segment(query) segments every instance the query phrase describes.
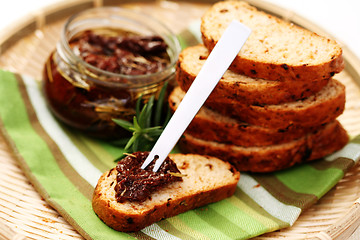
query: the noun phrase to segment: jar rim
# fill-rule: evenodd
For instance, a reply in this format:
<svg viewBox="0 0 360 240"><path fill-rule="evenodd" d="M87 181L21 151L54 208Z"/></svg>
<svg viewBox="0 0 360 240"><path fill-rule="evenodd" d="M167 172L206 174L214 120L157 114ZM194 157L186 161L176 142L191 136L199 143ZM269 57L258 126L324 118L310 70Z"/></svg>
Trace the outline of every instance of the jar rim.
<svg viewBox="0 0 360 240"><path fill-rule="evenodd" d="M170 28L160 21L149 15L140 11L118 7L96 7L98 8L93 8L82 11L71 16L64 25L61 32L61 41L62 47L65 51L73 60L77 65L80 64L102 75L124 79L128 80L132 85L132 81L143 82L144 80L155 79L159 75L164 74L165 71L170 73L157 81L146 82L150 85L162 81L162 79L171 74L178 59L178 56L181 50L180 42L176 35ZM78 18L84 15L94 13L100 12L104 11L108 11L112 13L112 15L106 17L112 17L116 16L125 19L130 20L135 23L141 24L141 22L137 20L128 18L129 13L138 19L140 18L146 20L146 23L150 23L147 26L150 30L154 32L155 28L151 28L150 24L155 24L163 29L167 34L166 36L159 34L168 45L168 49L173 52L173 54L169 54L170 60L169 64L162 70L157 72L138 75L129 75L107 71L90 64L85 61L74 53L69 44L69 39L67 37L67 32L73 22ZM106 84L122 85L125 83L120 82L106 81ZM105 82L92 77L92 80L104 84Z"/></svg>

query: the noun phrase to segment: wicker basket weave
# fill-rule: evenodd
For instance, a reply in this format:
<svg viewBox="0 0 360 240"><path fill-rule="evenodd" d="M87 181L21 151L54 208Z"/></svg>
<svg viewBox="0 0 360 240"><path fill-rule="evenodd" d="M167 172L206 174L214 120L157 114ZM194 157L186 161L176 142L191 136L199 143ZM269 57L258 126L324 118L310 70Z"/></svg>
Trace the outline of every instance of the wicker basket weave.
<svg viewBox="0 0 360 240"><path fill-rule="evenodd" d="M46 203L34 189L24 175L2 136L0 134L0 239L84 239L61 216ZM119 1L93 0L79 0L75 1L66 1L42 10L26 18L10 27L0 35L0 68L28 75L36 79L41 79L42 68L47 57L54 47L59 38L59 31L63 25L66 18L79 10L96 6L119 4ZM316 204L304 212L292 227L257 237L256 239L348 239L360 239L359 231L355 231L360 224L360 166L358 164L328 193ZM134 3L134 1L122 1L123 7L138 8L160 18L178 32L184 30L192 21L197 20L212 1L191 2L187 1L170 2L166 1L145 1ZM360 61L343 45L346 68L337 78L347 86L347 100L345 112L339 119L344 126L351 135L360 134L360 87ZM325 36L326 32L292 12L287 11L276 6L258 0L248 1L258 8L286 19Z"/></svg>

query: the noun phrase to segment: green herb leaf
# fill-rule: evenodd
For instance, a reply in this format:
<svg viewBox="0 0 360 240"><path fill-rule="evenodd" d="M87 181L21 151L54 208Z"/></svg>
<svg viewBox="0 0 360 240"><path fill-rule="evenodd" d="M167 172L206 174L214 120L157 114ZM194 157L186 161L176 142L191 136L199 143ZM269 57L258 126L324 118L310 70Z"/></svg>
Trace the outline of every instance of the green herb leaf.
<svg viewBox="0 0 360 240"><path fill-rule="evenodd" d="M134 126L133 124L129 122L122 119L112 119L114 122L123 128L129 131L131 131L131 128L135 127Z"/></svg>
<svg viewBox="0 0 360 240"><path fill-rule="evenodd" d="M146 128L151 126L151 122L152 114L154 103L155 96L153 94L149 99L148 103L146 104L148 105L146 109L146 118L144 127L146 127Z"/></svg>
<svg viewBox="0 0 360 240"><path fill-rule="evenodd" d="M131 145L136 141L137 136L138 135L134 134L133 135L129 140L126 145L124 149L126 150L130 149Z"/></svg>
<svg viewBox="0 0 360 240"><path fill-rule="evenodd" d="M139 116L140 115L140 111L142 100L143 95L139 95L141 96L137 99L135 108L136 112L136 116Z"/></svg>
<svg viewBox="0 0 360 240"><path fill-rule="evenodd" d="M155 114L154 121L154 125L158 126L159 125L161 124L162 111L165 97L166 92L168 84L168 82L166 82L162 88L159 94L158 100L157 102Z"/></svg>
<svg viewBox="0 0 360 240"><path fill-rule="evenodd" d="M136 116L134 116L133 121L134 129L137 130L133 133L136 133L136 131L140 131L141 130L141 126L138 121L138 119ZM140 120L142 118L140 117L139 117Z"/></svg>
<svg viewBox="0 0 360 240"><path fill-rule="evenodd" d="M159 126L155 126L157 127L152 127L141 129L141 132L146 133L154 132L157 128L158 129L161 131L162 132L162 130L160 130L161 128L163 127Z"/></svg>

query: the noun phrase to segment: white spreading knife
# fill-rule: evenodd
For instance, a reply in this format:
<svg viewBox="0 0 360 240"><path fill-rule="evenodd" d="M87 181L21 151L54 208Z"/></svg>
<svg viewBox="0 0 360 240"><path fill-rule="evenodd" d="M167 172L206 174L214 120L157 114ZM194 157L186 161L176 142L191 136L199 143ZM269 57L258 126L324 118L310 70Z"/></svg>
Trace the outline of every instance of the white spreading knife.
<svg viewBox="0 0 360 240"><path fill-rule="evenodd" d="M174 147L190 123L204 103L234 59L242 47L245 43L252 30L238 21L234 20L229 25L214 48L211 52L199 73L188 90L180 104L152 149L152 150L143 164L140 168L145 169L152 161L156 159L156 162L153 171L156 172L160 167L163 162Z"/></svg>

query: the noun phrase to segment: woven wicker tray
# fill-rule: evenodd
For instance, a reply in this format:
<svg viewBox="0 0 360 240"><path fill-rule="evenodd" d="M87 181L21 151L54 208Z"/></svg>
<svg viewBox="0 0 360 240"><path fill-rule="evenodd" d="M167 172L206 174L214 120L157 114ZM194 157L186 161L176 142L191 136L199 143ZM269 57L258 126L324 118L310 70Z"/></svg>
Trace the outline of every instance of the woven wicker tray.
<svg viewBox="0 0 360 240"><path fill-rule="evenodd" d="M43 200L23 174L17 162L11 153L2 136L0 134L0 239L84 239L64 219ZM119 5L119 1L103 0L78 0L74 1L65 1L42 10L33 15L28 16L17 23L7 28L0 36L0 68L28 75L36 79L41 79L42 68L47 57L54 47L59 38L60 30L67 18L74 13L87 8L108 5ZM360 166L357 165L328 193L316 204L302 214L293 227L257 237L256 239L360 239L360 230L356 231L360 223ZM179 1L175 2L163 1L121 1L123 7L138 8L161 19L177 32L184 30L192 21L197 20L208 7L211 1ZM345 112L339 119L351 135L360 134L360 87L360 61L343 45L346 69L336 77L347 86L347 100ZM323 30L297 15L289 11L259 0L248 1L258 8L288 20L323 35L328 35Z"/></svg>

